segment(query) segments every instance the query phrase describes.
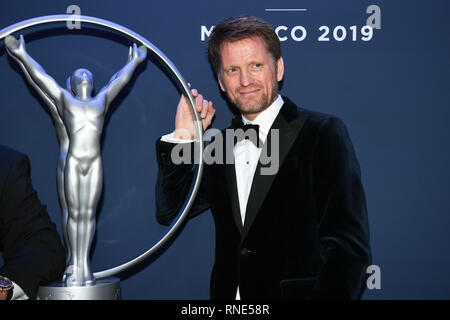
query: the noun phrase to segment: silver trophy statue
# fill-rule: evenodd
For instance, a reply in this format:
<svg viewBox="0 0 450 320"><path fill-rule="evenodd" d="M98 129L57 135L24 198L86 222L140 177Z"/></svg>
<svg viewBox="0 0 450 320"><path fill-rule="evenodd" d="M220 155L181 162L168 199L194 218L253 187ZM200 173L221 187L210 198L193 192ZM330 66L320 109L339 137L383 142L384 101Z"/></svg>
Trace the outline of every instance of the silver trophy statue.
<svg viewBox="0 0 450 320"><path fill-rule="evenodd" d="M68 255L68 261L63 280L67 287L82 287L95 285L96 281L90 266L89 255L92 240L95 233L95 216L98 201L102 192L103 176L100 139L102 134L105 116L111 103L130 80L137 66L146 59L147 47L134 44L130 48L126 65L114 75L106 86L102 88L96 96L92 97L93 85L93 77L90 71L82 68L74 71L72 75L68 77L65 88L60 87L57 83L26 51L23 36L18 39L8 35L5 39L5 46L8 53L20 66L24 73L27 80L47 104L54 121L60 146L60 153L57 172L58 193L63 213L63 233Z"/></svg>
<svg viewBox="0 0 450 320"><path fill-rule="evenodd" d="M200 185L204 165L203 160L199 162L190 197L172 224L152 247L133 259L112 268L93 273L90 266L89 257L90 247L95 231L95 214L98 200L102 191L103 176L100 141L108 106L130 80L138 65L146 59L147 50L164 65L179 85L183 93L188 99L195 116L195 124L198 149L198 159L203 159L203 128L201 119L195 108L195 102L188 85L176 67L165 54L145 38L133 31L116 23L95 17L78 15L76 19L85 24L105 27L143 45L137 47L136 43L130 48L126 65L112 77L108 84L93 98L93 74L87 69L78 69L66 80L66 88L60 87L26 51L23 36L17 39L10 35L16 32L39 25L73 21L73 15L50 15L24 20L0 30L0 41L5 37L5 46L8 53L19 65L27 80L47 105L54 121L60 146L57 174L58 195L62 210L63 227L62 231L67 251L67 265L62 281L39 287L37 298L53 300L68 299L84 300L97 299L120 299L120 281L115 275L136 265L159 250L174 236L185 220L193 204Z"/></svg>

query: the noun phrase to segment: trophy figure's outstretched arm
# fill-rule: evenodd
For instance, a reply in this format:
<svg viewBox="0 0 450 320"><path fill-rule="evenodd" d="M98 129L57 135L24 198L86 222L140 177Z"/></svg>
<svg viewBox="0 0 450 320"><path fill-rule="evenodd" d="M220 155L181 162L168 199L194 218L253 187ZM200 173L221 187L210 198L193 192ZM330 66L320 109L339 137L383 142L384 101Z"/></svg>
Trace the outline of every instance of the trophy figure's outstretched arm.
<svg viewBox="0 0 450 320"><path fill-rule="evenodd" d="M33 80L22 62L16 57L11 55L11 56L18 64L22 70L25 77L27 81L36 91L45 103L49 109L51 115L55 122L62 121L62 120L59 114L54 101L47 96L41 89Z"/></svg>
<svg viewBox="0 0 450 320"><path fill-rule="evenodd" d="M5 39L5 46L8 53L10 55L15 59L20 61L27 72L32 81L41 89L44 94L54 102L54 104L58 109L59 114L62 114L60 109L63 90L51 76L47 74L43 68L26 52L23 36L21 35L19 40L18 40L12 36L7 36Z"/></svg>
<svg viewBox="0 0 450 320"><path fill-rule="evenodd" d="M106 101L106 105L105 114L109 106L112 101L116 98L119 93L126 85L130 81L135 70L139 64L145 60L147 54L147 50L145 46L141 46L138 48L135 43L133 46L129 48L128 60L126 64L123 68L113 75L109 82L106 86L101 89L98 95L104 94Z"/></svg>
<svg viewBox="0 0 450 320"><path fill-rule="evenodd" d="M58 160L57 173L57 183L58 195L62 211L63 220L62 227L64 241L67 253L67 260L70 260L71 254L70 245L67 238L67 232L66 228L68 216L68 211L64 187L64 173L66 157L68 150L69 139L63 121L53 100L49 98L33 80L22 62L16 56L12 55L11 56L18 64L22 70L25 77L28 82L36 91L48 107L56 128L58 140L60 145L60 152Z"/></svg>

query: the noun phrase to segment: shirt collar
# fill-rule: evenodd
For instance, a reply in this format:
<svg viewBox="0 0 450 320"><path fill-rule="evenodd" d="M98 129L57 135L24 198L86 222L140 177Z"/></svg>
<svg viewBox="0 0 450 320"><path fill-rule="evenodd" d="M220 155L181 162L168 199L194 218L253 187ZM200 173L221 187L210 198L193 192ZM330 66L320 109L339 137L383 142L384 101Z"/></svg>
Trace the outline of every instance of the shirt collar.
<svg viewBox="0 0 450 320"><path fill-rule="evenodd" d="M244 124L254 124L259 125L260 138L264 142L271 127L281 108L284 102L281 96L282 95L278 95L277 99L267 108L263 111L252 121L247 120L242 114L241 116Z"/></svg>

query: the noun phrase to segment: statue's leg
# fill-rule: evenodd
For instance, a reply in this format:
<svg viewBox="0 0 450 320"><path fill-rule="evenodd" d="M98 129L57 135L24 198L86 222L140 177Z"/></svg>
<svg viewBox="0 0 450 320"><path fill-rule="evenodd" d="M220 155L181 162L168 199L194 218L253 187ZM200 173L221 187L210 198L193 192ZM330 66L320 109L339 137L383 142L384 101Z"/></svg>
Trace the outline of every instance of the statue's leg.
<svg viewBox="0 0 450 320"><path fill-rule="evenodd" d="M62 212L62 231L64 243L66 250L66 265L69 265L71 258L71 252L70 243L68 239L67 229L68 217L68 208L66 199L65 195L64 176L65 167L66 159L66 152L62 149L58 160L57 177L57 185L59 200Z"/></svg>
<svg viewBox="0 0 450 320"><path fill-rule="evenodd" d="M78 227L80 216L80 196L79 192L80 188L80 179L81 175L78 169L77 170L78 161L72 157L68 156L66 163L64 174L65 197L68 208L67 231L67 237L71 251L71 258L67 266L64 277L67 286L78 286L82 285L82 281L79 269L80 260L79 255L79 248Z"/></svg>
<svg viewBox="0 0 450 320"><path fill-rule="evenodd" d="M95 234L96 220L96 210L99 199L101 195L103 184L103 174L101 158L99 155L92 163L88 173L83 179L82 194L80 204L80 217L81 223L78 231L80 258L80 263L81 271L83 274L85 285L94 285L96 282L91 269L89 255L92 242Z"/></svg>

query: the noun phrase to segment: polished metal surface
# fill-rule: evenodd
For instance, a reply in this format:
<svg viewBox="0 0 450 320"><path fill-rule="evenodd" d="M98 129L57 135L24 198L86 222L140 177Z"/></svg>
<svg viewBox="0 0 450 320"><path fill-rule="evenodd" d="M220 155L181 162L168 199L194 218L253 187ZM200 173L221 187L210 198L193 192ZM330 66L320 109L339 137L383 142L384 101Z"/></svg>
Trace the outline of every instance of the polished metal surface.
<svg viewBox="0 0 450 320"><path fill-rule="evenodd" d="M112 77L108 84L100 90L97 95L92 96L94 86L92 73L88 70L83 68L75 70L67 80L67 87L63 88L30 56L25 47L25 42L22 35L19 40L9 35L5 39L5 46L9 55L18 61L28 80L32 86L38 89L39 94L45 95L50 108L56 107L57 114L55 114L57 131L64 132L69 141L64 166L57 174L62 174L61 180L64 187L58 198L65 200L68 216L66 223L64 239L67 239L70 255L64 276L64 280L67 286L87 286L95 284L95 278L90 266L89 255L92 241L95 233L97 204L102 192L103 182L103 170L101 154L101 139L105 118L110 104L130 80L137 66L146 58L147 50L144 46L137 48L136 43L130 48L126 65ZM65 126L65 131L57 126L61 124Z"/></svg>
<svg viewBox="0 0 450 320"><path fill-rule="evenodd" d="M18 64L22 70L28 82L35 90L42 99L47 105L54 122L57 136L60 148L57 166L57 188L59 200L62 212L62 231L67 254L67 264L71 259L71 253L70 246L68 241L67 232L68 210L65 196L64 185L64 171L67 155L69 144L69 138L67 134L65 126L59 114L54 101L50 99L32 79L24 65L20 60L13 55L10 55Z"/></svg>
<svg viewBox="0 0 450 320"><path fill-rule="evenodd" d="M74 168L81 165L81 173L96 175L85 184L85 192L90 188L95 191L89 196L85 194L77 195L84 197L83 203L89 204L89 208L94 208L92 204L96 202L101 188L98 184L101 179L101 158L99 154L98 136L103 124L103 119L94 108L87 107L89 113L84 113L85 119L80 122L80 118L71 114L67 110L79 110L95 102L87 99L91 86L92 76L88 70L80 69L73 74L66 89L55 89L53 81L40 83L36 81L32 85L46 102L54 118L65 121L65 116L69 119L65 126L66 133L61 129L60 122L55 121L60 145L60 162L58 166L58 176L62 178L58 183L59 195L63 210L63 220L70 220L70 214L64 213L64 203L75 203L80 200L70 198L75 195L70 192L75 187L61 188L72 183L63 180L68 177L74 183L78 183L80 172L76 172ZM65 278L69 286L72 278L74 286L94 284L95 280L110 277L137 264L151 255L165 244L176 232L189 212L199 188L203 170L203 129L201 120L195 108L195 101L186 82L171 61L154 45L138 34L122 26L109 21L93 17L80 16L76 18L81 22L103 26L116 31L142 44L161 60L182 87L183 94L187 97L194 112L196 122L195 126L199 147L199 164L191 195L184 208L158 242L145 252L133 259L116 267L92 274L89 269L89 261L80 264L86 267L82 273L81 280L69 276L75 274L70 270L71 262L69 262ZM0 40L15 32L37 25L60 22L73 21L73 15L50 15L31 19L20 22L0 30ZM86 234L85 238L91 238L95 229L95 223L91 223L92 213L88 208L82 220L82 228ZM34 73L24 73L28 80L40 74L36 65L29 61L25 62L15 56L16 61L21 60L22 71L29 66L35 66ZM73 261L80 249L84 256L89 248L85 245L70 250L70 261ZM57 99L63 101L62 105L70 105L74 108L62 108L58 109ZM58 97L60 90L71 91L75 94L63 94L64 98ZM67 227L67 242L72 243L69 234L74 233ZM72 219L79 220L79 215L72 215ZM11 45L14 45L14 38L10 36ZM76 111L75 114L81 115L82 111ZM80 103L86 98L88 103ZM67 146L67 136L69 136L69 146ZM80 130L85 133L78 136ZM138 51L135 45L132 50ZM103 112L107 110L106 103ZM56 106L57 113L53 112ZM47 88L43 85L47 82ZM69 222L66 226L72 226ZM82 163L78 162L81 157Z"/></svg>
<svg viewBox="0 0 450 320"><path fill-rule="evenodd" d="M37 300L118 300L121 298L120 279L114 277L98 280L94 286L65 287L64 281L50 286L40 286L37 295Z"/></svg>

